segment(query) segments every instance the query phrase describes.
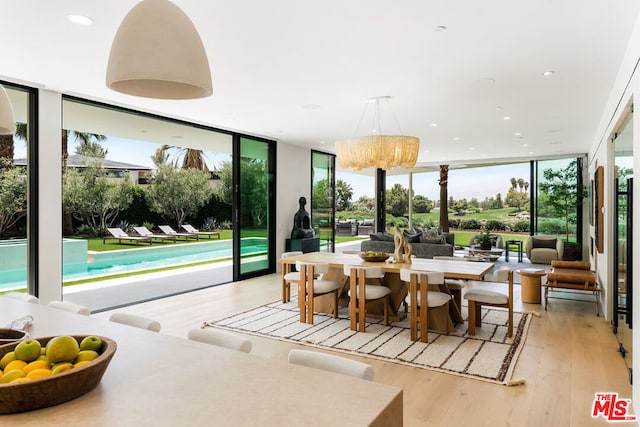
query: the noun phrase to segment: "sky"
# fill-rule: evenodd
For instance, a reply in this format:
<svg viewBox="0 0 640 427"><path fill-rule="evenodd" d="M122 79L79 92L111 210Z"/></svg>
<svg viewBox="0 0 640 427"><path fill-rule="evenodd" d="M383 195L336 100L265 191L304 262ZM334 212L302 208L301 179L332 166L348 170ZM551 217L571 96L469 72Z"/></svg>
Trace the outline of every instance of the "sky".
<svg viewBox="0 0 640 427"><path fill-rule="evenodd" d="M474 197L481 201L486 197L495 197L498 192L504 198L511 185L509 180L513 177L529 181L529 162L507 165L477 168L451 169L449 175L448 194L456 200L464 198L468 200ZM115 137L108 137L106 141L102 141L101 145L108 150L107 159L134 164L153 168L151 157L160 144L141 141L132 141ZM415 195L422 195L432 200L439 200L439 172L415 173L413 179L413 187ZM374 197L374 178L353 173L338 171L335 178L349 182L354 192L352 201L357 201L359 197L365 195L369 197ZM231 154L205 152L205 160L210 170L217 168L222 162L231 160ZM399 183L406 188L410 187L408 175L402 176L387 176L387 188L391 188L394 184ZM26 148L24 142L17 141L15 145L15 158L26 158ZM72 136L69 140L69 154L75 154L76 142Z"/></svg>
<svg viewBox="0 0 640 427"><path fill-rule="evenodd" d="M511 186L510 180L513 176L517 179L521 178L528 182L530 177L530 164L525 162L516 164L476 168L454 169L449 170L448 195L457 200L465 198L469 200L474 197L480 201L487 197L495 197L497 193L501 194L503 200ZM426 173L418 173L413 175L413 186L414 194L424 196L431 200L439 200L439 172L428 172ZM357 201L360 196L365 195L369 197L374 197L374 177L367 177L352 173L347 173L338 171L335 179L342 179L350 184L354 192L353 201ZM406 176L387 176L387 190L397 183L408 189L410 179Z"/></svg>

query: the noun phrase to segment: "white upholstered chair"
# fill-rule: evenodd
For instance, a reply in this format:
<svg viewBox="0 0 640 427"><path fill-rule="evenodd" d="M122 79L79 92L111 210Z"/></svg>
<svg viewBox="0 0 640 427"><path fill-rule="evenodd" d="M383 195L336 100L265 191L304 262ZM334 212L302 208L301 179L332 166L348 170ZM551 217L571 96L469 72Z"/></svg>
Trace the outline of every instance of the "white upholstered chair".
<svg viewBox="0 0 640 427"><path fill-rule="evenodd" d="M15 292L8 292L2 295L13 299L14 299L36 304L39 304L39 299L36 297L27 293Z"/></svg>
<svg viewBox="0 0 640 427"><path fill-rule="evenodd" d="M481 312L482 306L487 306L507 308L508 312L508 328L507 333L508 337L512 337L513 333L513 271L509 270L507 273L507 279L508 289L506 294L502 292L482 288L482 281L478 287L468 290L463 297L468 301L468 335L475 335L475 327L481 327Z"/></svg>
<svg viewBox="0 0 640 427"><path fill-rule="evenodd" d="M338 319L338 309L339 295L342 289L342 284L336 281L329 280L325 280L321 278L316 278L319 274L323 274L329 271L329 263L319 263L296 261L296 267L299 272L300 276L298 283L298 303L300 310L300 322L313 324L314 306L314 299L320 296L333 293L334 318Z"/></svg>
<svg viewBox="0 0 640 427"><path fill-rule="evenodd" d="M252 342L244 337L217 329L212 329L191 329L188 333L188 339L221 347L246 353L250 353L252 346Z"/></svg>
<svg viewBox="0 0 640 427"><path fill-rule="evenodd" d="M461 309L462 295L462 291L465 287L465 282L460 279L455 279L445 278L445 283L447 287L451 293L454 301L459 310ZM451 256L434 256L433 259L436 260L446 260L464 262L468 262L466 258Z"/></svg>
<svg viewBox="0 0 640 427"><path fill-rule="evenodd" d="M400 277L402 281L409 283L409 292L405 299L410 308L410 334L411 340L416 340L418 327L420 330L420 342L428 342L428 313L429 309L440 307L444 307L443 311L447 317L449 310L448 304L451 300L452 296L444 292L429 290L429 284L433 287L438 286L444 283L444 273L409 269L400 269Z"/></svg>
<svg viewBox="0 0 640 427"><path fill-rule="evenodd" d="M69 302L63 301L52 301L48 303L49 308L50 307L67 311L82 315L89 316L90 314L90 308L77 304Z"/></svg>
<svg viewBox="0 0 640 427"><path fill-rule="evenodd" d="M282 285L282 304L290 301L290 293L291 283L296 284L300 279L300 275L299 271L290 271L291 267L291 264L283 264L283 269L287 269L283 272ZM302 255L303 252L299 251L293 251L291 252L285 252L281 254L281 258L287 258L298 255Z"/></svg>
<svg viewBox="0 0 640 427"><path fill-rule="evenodd" d="M345 276L349 277L350 320L351 324L351 330L365 332L366 324L366 303L382 299L384 310L384 324L388 326L388 319L390 304L390 297L391 291L387 286L366 284L367 279L375 279L379 280L384 277L384 273L381 267L367 267L356 265L349 265L345 264L343 267L343 272Z"/></svg>
<svg viewBox="0 0 640 427"><path fill-rule="evenodd" d="M110 321L127 325L156 332L160 332L161 326L159 322L153 319L133 314L127 313L117 312L112 314L109 318Z"/></svg>
<svg viewBox="0 0 640 427"><path fill-rule="evenodd" d="M364 363L339 356L323 353L305 350L293 349L289 351L288 359L289 363L296 364L327 371L355 377L367 380L373 380L374 374L374 370L373 366Z"/></svg>

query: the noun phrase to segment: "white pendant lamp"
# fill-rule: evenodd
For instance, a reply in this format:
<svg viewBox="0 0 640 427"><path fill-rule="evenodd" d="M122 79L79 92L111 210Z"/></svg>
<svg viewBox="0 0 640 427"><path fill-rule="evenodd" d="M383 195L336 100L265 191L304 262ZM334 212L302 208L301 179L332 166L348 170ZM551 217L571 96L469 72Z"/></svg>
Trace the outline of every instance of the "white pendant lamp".
<svg viewBox="0 0 640 427"><path fill-rule="evenodd" d="M0 134L7 135L5 134L14 135L16 130L13 111L12 105L9 99L8 95L6 91L2 85L0 85Z"/></svg>
<svg viewBox="0 0 640 427"><path fill-rule="evenodd" d="M113 41L106 73L106 83L109 88L122 93L143 97L161 99L191 99L207 97L212 94L211 74L207 57L202 41L192 22L180 8L168 0L143 0L130 10L122 22Z"/></svg>

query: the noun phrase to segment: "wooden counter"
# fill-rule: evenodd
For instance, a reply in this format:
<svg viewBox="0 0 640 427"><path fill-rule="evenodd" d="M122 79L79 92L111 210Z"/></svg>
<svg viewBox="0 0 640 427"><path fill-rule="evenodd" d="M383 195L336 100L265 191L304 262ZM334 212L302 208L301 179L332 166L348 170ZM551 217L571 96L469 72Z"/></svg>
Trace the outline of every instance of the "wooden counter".
<svg viewBox="0 0 640 427"><path fill-rule="evenodd" d="M112 426L261 425L288 425L323 426L336 424L347 425L401 426L403 422L403 393L399 388L290 364L283 360L272 360L114 323L101 319L82 316L0 296L0 325L6 325L16 318L29 314L35 319L28 331L32 337L73 334L95 334L115 339L119 348L97 388L82 397L54 407L17 414L0 415L0 425L39 426Z"/></svg>

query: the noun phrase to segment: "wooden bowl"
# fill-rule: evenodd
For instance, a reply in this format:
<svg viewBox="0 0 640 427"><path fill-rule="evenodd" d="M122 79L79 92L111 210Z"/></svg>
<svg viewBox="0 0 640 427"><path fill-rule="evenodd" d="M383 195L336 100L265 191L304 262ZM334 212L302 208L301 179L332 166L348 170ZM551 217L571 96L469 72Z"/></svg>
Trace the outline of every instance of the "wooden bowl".
<svg viewBox="0 0 640 427"><path fill-rule="evenodd" d="M5 344L12 343L16 343L28 337L28 334L24 331L14 329L0 328L0 345Z"/></svg>
<svg viewBox="0 0 640 427"><path fill-rule="evenodd" d="M388 257L389 259L389 255L385 253L377 253L374 255L365 255L364 253L360 253L359 255L364 261L369 262L385 262Z"/></svg>
<svg viewBox="0 0 640 427"><path fill-rule="evenodd" d="M98 336L103 342L99 357L90 362L58 374L31 381L12 384L0 384L0 414L7 414L28 411L52 406L69 401L81 396L95 388L99 383L117 348L116 342L106 337ZM19 344L16 342L0 346L0 358L15 348ZM48 341L55 337L45 337L43 338L34 338L44 347ZM79 343L86 336L74 336Z"/></svg>

